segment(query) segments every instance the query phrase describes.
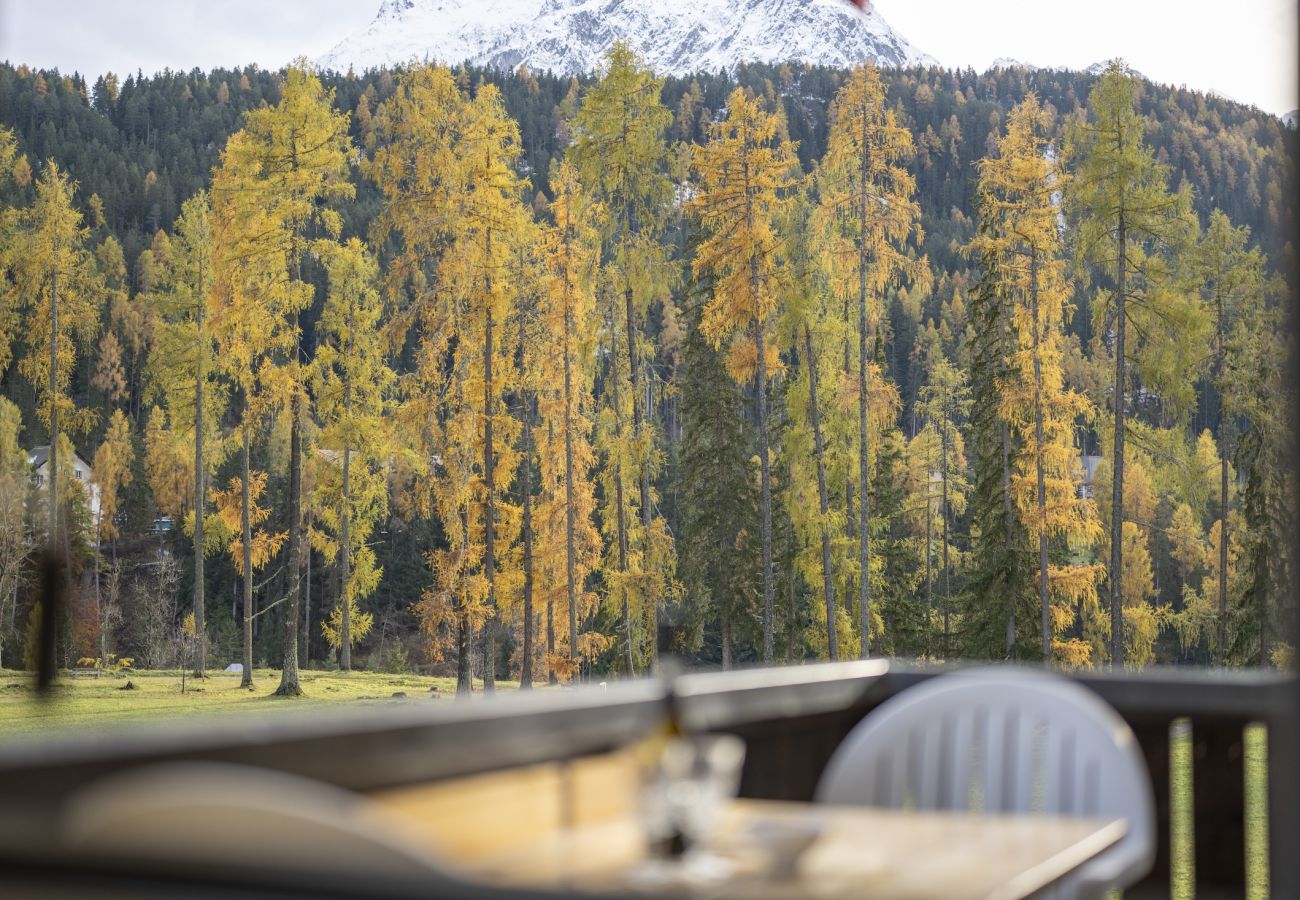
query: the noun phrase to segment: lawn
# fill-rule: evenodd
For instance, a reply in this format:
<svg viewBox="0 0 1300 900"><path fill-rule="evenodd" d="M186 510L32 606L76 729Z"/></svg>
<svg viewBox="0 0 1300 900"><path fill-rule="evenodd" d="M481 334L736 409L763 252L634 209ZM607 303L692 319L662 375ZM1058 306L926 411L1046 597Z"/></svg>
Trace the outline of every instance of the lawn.
<svg viewBox="0 0 1300 900"><path fill-rule="evenodd" d="M182 694L180 671L135 671L126 676L78 677L62 676L49 699L36 698L29 673L0 669L0 738L55 729L100 730L135 721L215 715L317 710L331 706L377 704L424 704L452 699L455 689L455 678L336 671L304 671L299 675L305 696L298 698L279 698L272 696L281 679L279 670L257 669L254 690L240 689L240 674L213 673L203 680L186 679L186 690ZM129 679L135 689L123 690ZM503 684L498 689L509 690L514 686Z"/></svg>

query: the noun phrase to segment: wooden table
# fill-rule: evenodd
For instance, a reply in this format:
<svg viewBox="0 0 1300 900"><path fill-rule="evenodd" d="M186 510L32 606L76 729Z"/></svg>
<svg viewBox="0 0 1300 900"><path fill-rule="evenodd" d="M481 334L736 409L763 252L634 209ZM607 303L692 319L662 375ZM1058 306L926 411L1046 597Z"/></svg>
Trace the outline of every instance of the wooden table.
<svg viewBox="0 0 1300 900"><path fill-rule="evenodd" d="M733 866L730 876L710 883L642 879L647 859L643 837L635 819L621 818L553 831L505 851L459 856L456 868L472 878L493 884L581 892L675 895L695 897L797 898L877 897L898 900L1010 900L1027 897L1059 880L1121 839L1125 832L1124 821L1033 816L985 816L973 814L930 813L737 799L722 813L718 827L717 852ZM806 823L811 820L821 823L820 835L787 876L776 876L750 835L756 823Z"/></svg>

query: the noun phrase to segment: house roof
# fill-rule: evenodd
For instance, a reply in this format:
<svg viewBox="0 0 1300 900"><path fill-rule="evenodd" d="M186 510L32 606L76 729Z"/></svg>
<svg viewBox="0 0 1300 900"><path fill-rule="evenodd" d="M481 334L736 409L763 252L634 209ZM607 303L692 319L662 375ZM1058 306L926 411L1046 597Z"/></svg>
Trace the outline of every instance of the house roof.
<svg viewBox="0 0 1300 900"><path fill-rule="evenodd" d="M38 469L45 465L48 461L50 449L49 445L40 445L30 449L28 452L29 463L33 468ZM74 452L75 461L80 462L83 467L89 468L89 464L78 454Z"/></svg>

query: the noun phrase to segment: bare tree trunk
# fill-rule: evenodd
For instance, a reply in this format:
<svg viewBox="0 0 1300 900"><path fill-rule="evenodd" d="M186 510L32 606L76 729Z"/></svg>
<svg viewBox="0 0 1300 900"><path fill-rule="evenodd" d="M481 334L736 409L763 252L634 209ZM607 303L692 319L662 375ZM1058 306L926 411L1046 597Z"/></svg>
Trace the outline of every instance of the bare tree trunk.
<svg viewBox="0 0 1300 900"><path fill-rule="evenodd" d="M809 326L804 323L804 335L806 354L806 362L809 372L809 415L813 436L819 500L823 589L827 620L827 638L828 658L831 662L838 660L837 634L837 618L831 552L831 539L828 522L829 504L824 459L824 446L820 423L817 371L817 360Z"/></svg>
<svg viewBox="0 0 1300 900"><path fill-rule="evenodd" d="M351 456L350 431L352 424L352 374L349 369L344 376L344 416L349 428L349 434L344 443L342 477L343 513L341 521L341 578L340 599L341 603L340 668L344 671L351 671L351 583L352 567L351 531L352 508L351 503ZM347 357L352 360L355 356L355 339L356 321L355 300L349 297L348 322L348 340Z"/></svg>
<svg viewBox="0 0 1300 900"><path fill-rule="evenodd" d="M1014 548L1013 531L1015 522L1012 507L1010 464L1010 438L1009 429L1004 419L1001 424L1002 468L1003 469L1002 488L1007 553L1009 560ZM1006 639L1007 658L1012 659L1015 654L1016 628L1016 608L1017 598L1013 593L1010 599L1010 609L1008 619Z"/></svg>
<svg viewBox="0 0 1300 900"><path fill-rule="evenodd" d="M863 207L862 238L863 244L859 254L859 306L858 327L859 335L858 383L859 397L859 463L858 470L859 518L859 602L860 656L867 659L870 655L870 588L869 505L869 452L868 407L869 379L868 352L867 267L865 245L865 200Z"/></svg>
<svg viewBox="0 0 1300 900"><path fill-rule="evenodd" d="M926 479L926 552L925 569L926 591L926 645L927 653L930 649L931 618L933 607L932 545L932 504L930 475L927 464Z"/></svg>
<svg viewBox="0 0 1300 900"><path fill-rule="evenodd" d="M1218 432L1220 463L1220 531L1218 589L1219 595L1216 664L1223 668L1226 658L1226 623L1227 571L1229 536L1229 481L1228 440L1227 430L1230 424L1220 392L1219 423ZM1225 328L1223 302L1220 298L1216 320L1216 367L1221 389L1225 359L1224 338ZM1264 612L1261 608L1261 665L1267 664L1267 657L1263 655L1266 630Z"/></svg>
<svg viewBox="0 0 1300 900"><path fill-rule="evenodd" d="M492 311L489 303L485 318L484 369L484 481L485 493L484 516L484 572L488 587L487 599L488 615L484 623L483 689L485 694L493 694L495 690L495 640L496 618L495 575L495 459L493 443L493 420L494 412L492 356L494 327ZM487 234L489 259L491 250L491 230ZM487 295L491 296L489 284Z"/></svg>
<svg viewBox="0 0 1300 900"><path fill-rule="evenodd" d="M638 444L642 440L643 428L640 401L639 376L639 362L636 350L636 337L632 286L629 281L625 290L626 324L631 400L633 419L633 435ZM647 539L650 514L648 468L646 460L643 456L639 461L638 482L640 494L640 514L643 530L642 540ZM626 590L623 590L622 609L626 632L626 660L630 676L635 674L633 643L633 630Z"/></svg>
<svg viewBox="0 0 1300 900"><path fill-rule="evenodd" d="M302 692L297 665L298 645L297 635L302 575L302 407L300 386L295 385L291 401L289 521L289 569L287 575L288 607L284 615L283 661L280 685L276 689L275 696L300 696ZM299 348L295 345L294 356L296 365L300 364ZM294 331L296 336L298 322L295 314Z"/></svg>
<svg viewBox="0 0 1300 900"><path fill-rule="evenodd" d="M795 575L793 559L792 557L788 559L787 572L787 588L785 657L787 665L793 663L797 618L795 604Z"/></svg>
<svg viewBox="0 0 1300 900"><path fill-rule="evenodd" d="M625 307L630 385L632 399L633 431L635 439L640 443L644 430L640 393L639 363L636 345L636 334L634 314L633 289L629 280L625 288ZM651 521L651 508L649 492L649 478L647 460L642 456L639 467L640 511L643 526L648 528ZM645 411L645 419L650 418L648 405Z"/></svg>
<svg viewBox="0 0 1300 900"><path fill-rule="evenodd" d="M458 590L453 601L455 608L457 627L457 685L456 692L459 697L468 697L472 691L472 671L471 667L472 635L467 615L463 590ZM460 512L462 533L461 556L463 561L468 555L469 514L468 507L462 505Z"/></svg>
<svg viewBox="0 0 1300 900"><path fill-rule="evenodd" d="M764 339L760 320L756 317L751 320L757 353L756 392L760 457L764 607L763 662L768 665L772 664L774 651L774 575L772 561L772 537L771 484L766 397L767 375ZM757 301L757 260L751 257L751 277Z"/></svg>
<svg viewBox="0 0 1300 900"><path fill-rule="evenodd" d="M340 643L340 670L349 672L351 668L351 511L351 446L345 442L343 457L342 485L343 505L340 531L341 545L341 585L340 594L341 616ZM345 407L350 411L351 382L345 384Z"/></svg>
<svg viewBox="0 0 1300 900"><path fill-rule="evenodd" d="M1031 250L1031 300L1033 319L1033 354L1036 456L1037 506L1039 518L1038 526L1039 564L1039 593L1041 620L1041 647L1045 666L1051 664L1051 624L1050 619L1048 538L1046 530L1046 500L1044 458L1044 418L1042 392L1041 337L1037 275L1037 249Z"/></svg>
<svg viewBox="0 0 1300 900"><path fill-rule="evenodd" d="M523 415L523 445L521 487L523 496L522 525L523 559L523 631L520 689L531 689L533 680L533 552L531 467L532 455L532 396L525 391Z"/></svg>
<svg viewBox="0 0 1300 900"><path fill-rule="evenodd" d="M100 535L102 528L102 514L97 514L94 538L95 545L94 554L94 580L95 614L99 632L99 666L96 671L96 677L98 678L107 662L106 655L106 644L105 623L102 610L100 567Z"/></svg>
<svg viewBox="0 0 1300 900"><path fill-rule="evenodd" d="M308 539L305 550L305 567L303 587L303 605L302 642L300 662L304 669L310 669L310 659L309 654L310 646L312 592L312 549ZM313 521L312 511L310 506L306 512L306 527L309 534Z"/></svg>
<svg viewBox="0 0 1300 900"><path fill-rule="evenodd" d="M196 311L198 340L195 388L195 434L194 449L195 455L193 552L194 556L194 589L193 606L196 646L195 678L204 678L207 660L205 595L204 520L206 506L204 452L204 365L207 349L205 334L205 307L203 267L200 259Z"/></svg>
<svg viewBox="0 0 1300 900"><path fill-rule="evenodd" d="M722 669L725 671L730 669L732 665L732 625L730 611L724 607L721 617L721 657Z"/></svg>
<svg viewBox="0 0 1300 900"><path fill-rule="evenodd" d="M944 582L944 607L943 611L944 633L944 648L945 660L951 657L950 641L951 637L950 621L951 611L951 570L949 562L949 549L950 539L949 534L948 459L948 446L949 442L948 427L948 415L945 413L941 434L942 442L941 480L942 532L942 559Z"/></svg>
<svg viewBox="0 0 1300 900"><path fill-rule="evenodd" d="M628 572L628 528L627 524L622 473L617 463L615 463L616 518L618 535L619 573ZM632 644L632 625L625 585L620 588L621 594L621 612L623 623L625 646L625 659L630 677L635 674ZM612 386L615 415L615 437L622 438L622 423L619 408L619 391L616 362L611 358L610 381ZM577 660L576 639L576 632L572 630L570 640L575 661ZM635 409L636 400L634 391L633 404ZM569 608L573 609L572 600Z"/></svg>
<svg viewBox="0 0 1300 900"><path fill-rule="evenodd" d="M574 496L572 363L571 339L572 333L572 310L567 304L568 293L566 288L566 307L564 317L564 403L565 483L566 584L568 605L570 657L575 665L577 660L577 600ZM616 474L620 552L620 565L625 568L626 544L625 525L622 508L621 477ZM551 602L548 595L548 649L554 654L554 633L551 617ZM555 684L559 680L548 665L550 683Z"/></svg>
<svg viewBox="0 0 1300 900"><path fill-rule="evenodd" d="M845 509L846 515L845 522L846 534L850 539L857 540L858 522L854 498L856 487L856 479L854 475L852 461L846 458L845 485ZM856 374L853 369L851 358L851 340L846 336L843 342L842 373L845 380L856 379ZM842 309L842 316L844 321L848 322L851 311L850 301L846 297Z"/></svg>
<svg viewBox="0 0 1300 900"><path fill-rule="evenodd" d="M253 601L252 540L250 513L250 434L251 422L245 421L242 428L243 446L242 450L241 521L243 583L243 668L240 687L252 688L253 628Z"/></svg>
<svg viewBox="0 0 1300 900"><path fill-rule="evenodd" d="M57 399L58 313L57 274L57 266L51 272L50 332L49 378L48 393L50 426L48 466L49 474L49 526L48 541L51 548L57 547L59 542L58 489L58 439L59 433ZM57 252L55 258L57 263Z"/></svg>
<svg viewBox="0 0 1300 900"><path fill-rule="evenodd" d="M1126 222L1122 213L1118 222L1118 262L1116 335L1115 354L1113 474L1111 520L1111 545L1109 583L1111 622L1111 668L1121 668L1124 662L1122 572L1122 527L1124 515L1123 496L1125 421L1124 397L1126 381L1125 338L1126 316Z"/></svg>

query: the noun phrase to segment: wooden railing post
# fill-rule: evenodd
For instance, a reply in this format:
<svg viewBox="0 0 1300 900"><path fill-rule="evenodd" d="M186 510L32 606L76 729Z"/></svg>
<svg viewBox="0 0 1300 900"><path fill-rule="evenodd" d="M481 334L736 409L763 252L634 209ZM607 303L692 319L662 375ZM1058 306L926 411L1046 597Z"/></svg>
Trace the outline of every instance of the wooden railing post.
<svg viewBox="0 0 1300 900"><path fill-rule="evenodd" d="M1300 726L1295 715L1285 713L1272 719L1267 726L1269 860L1270 864L1270 891L1272 897L1300 897L1300 859L1297 855L1300 844L1300 780L1297 776L1296 765L1300 755ZM1292 697L1282 697L1284 703L1293 703ZM1295 687L1291 685L1290 692L1295 694Z"/></svg>
<svg viewBox="0 0 1300 900"><path fill-rule="evenodd" d="M1240 719L1197 718L1192 719L1193 762L1193 789L1195 817L1195 873L1197 886L1220 890L1228 888L1244 892L1246 883L1245 852L1245 808L1244 723Z"/></svg>

